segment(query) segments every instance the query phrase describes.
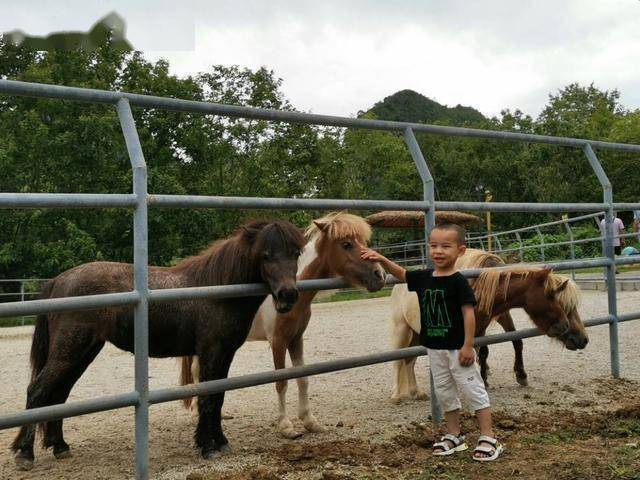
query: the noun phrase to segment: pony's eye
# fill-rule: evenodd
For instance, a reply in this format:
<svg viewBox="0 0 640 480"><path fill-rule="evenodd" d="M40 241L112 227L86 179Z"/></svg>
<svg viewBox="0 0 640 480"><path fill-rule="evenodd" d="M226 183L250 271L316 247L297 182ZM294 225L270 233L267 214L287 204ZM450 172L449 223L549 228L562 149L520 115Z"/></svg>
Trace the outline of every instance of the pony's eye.
<svg viewBox="0 0 640 480"><path fill-rule="evenodd" d="M342 246L345 250L349 250L353 249L353 244L350 242L344 242L343 241Z"/></svg>

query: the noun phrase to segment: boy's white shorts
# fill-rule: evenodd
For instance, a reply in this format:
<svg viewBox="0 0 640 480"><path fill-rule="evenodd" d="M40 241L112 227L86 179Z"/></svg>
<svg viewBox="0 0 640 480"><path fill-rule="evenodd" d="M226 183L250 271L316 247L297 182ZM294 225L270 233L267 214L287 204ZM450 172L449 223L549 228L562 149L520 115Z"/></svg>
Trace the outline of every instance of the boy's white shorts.
<svg viewBox="0 0 640 480"><path fill-rule="evenodd" d="M441 350L427 349L430 366L434 381L435 393L444 412L451 412L461 408L459 394L465 397L467 403L473 412L490 406L489 398L478 367L475 361L472 365L465 367L459 363L459 350Z"/></svg>

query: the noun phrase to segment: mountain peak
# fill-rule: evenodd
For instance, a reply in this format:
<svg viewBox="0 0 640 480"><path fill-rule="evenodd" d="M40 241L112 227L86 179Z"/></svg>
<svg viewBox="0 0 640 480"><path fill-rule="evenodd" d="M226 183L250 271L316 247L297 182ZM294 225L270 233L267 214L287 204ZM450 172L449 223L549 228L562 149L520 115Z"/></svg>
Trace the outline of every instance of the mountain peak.
<svg viewBox="0 0 640 480"><path fill-rule="evenodd" d="M372 108L365 112L360 112L358 117L372 112L379 120L401 121L419 123L442 123L450 125L461 125L476 124L486 120L485 116L474 108L458 104L456 107L449 107L441 104L419 93L409 89L404 89L386 97L381 101L376 103Z"/></svg>

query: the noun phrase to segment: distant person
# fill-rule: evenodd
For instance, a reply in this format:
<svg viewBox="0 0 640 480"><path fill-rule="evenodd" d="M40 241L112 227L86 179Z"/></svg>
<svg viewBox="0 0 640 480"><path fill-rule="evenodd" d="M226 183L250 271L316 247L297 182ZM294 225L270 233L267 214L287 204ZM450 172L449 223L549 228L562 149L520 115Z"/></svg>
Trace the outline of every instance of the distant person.
<svg viewBox="0 0 640 480"><path fill-rule="evenodd" d="M612 226L613 234L613 240L614 250L616 255L621 255L622 244L624 243L620 236L620 234L624 232L625 227L621 219L617 217L617 212L613 212L614 218ZM600 223L600 229L603 237L605 237L605 218L603 218Z"/></svg>

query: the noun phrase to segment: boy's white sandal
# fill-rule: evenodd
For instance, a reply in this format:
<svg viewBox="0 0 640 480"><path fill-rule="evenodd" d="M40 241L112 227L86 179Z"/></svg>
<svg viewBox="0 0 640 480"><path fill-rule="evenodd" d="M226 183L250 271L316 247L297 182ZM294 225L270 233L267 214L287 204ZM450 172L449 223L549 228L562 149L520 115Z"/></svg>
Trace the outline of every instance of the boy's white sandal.
<svg viewBox="0 0 640 480"><path fill-rule="evenodd" d="M447 456L457 452L466 450L468 447L465 441L465 436L460 434L457 438L455 435L448 433L441 437L440 442L434 443L433 448L433 455L440 456Z"/></svg>
<svg viewBox="0 0 640 480"><path fill-rule="evenodd" d="M497 439L485 435L481 435L478 440L478 446L474 450L473 460L486 462L487 461L492 461L498 458L504 450L504 446L497 441ZM476 456L476 453L481 453L487 456ZM482 442L491 446L481 446Z"/></svg>

